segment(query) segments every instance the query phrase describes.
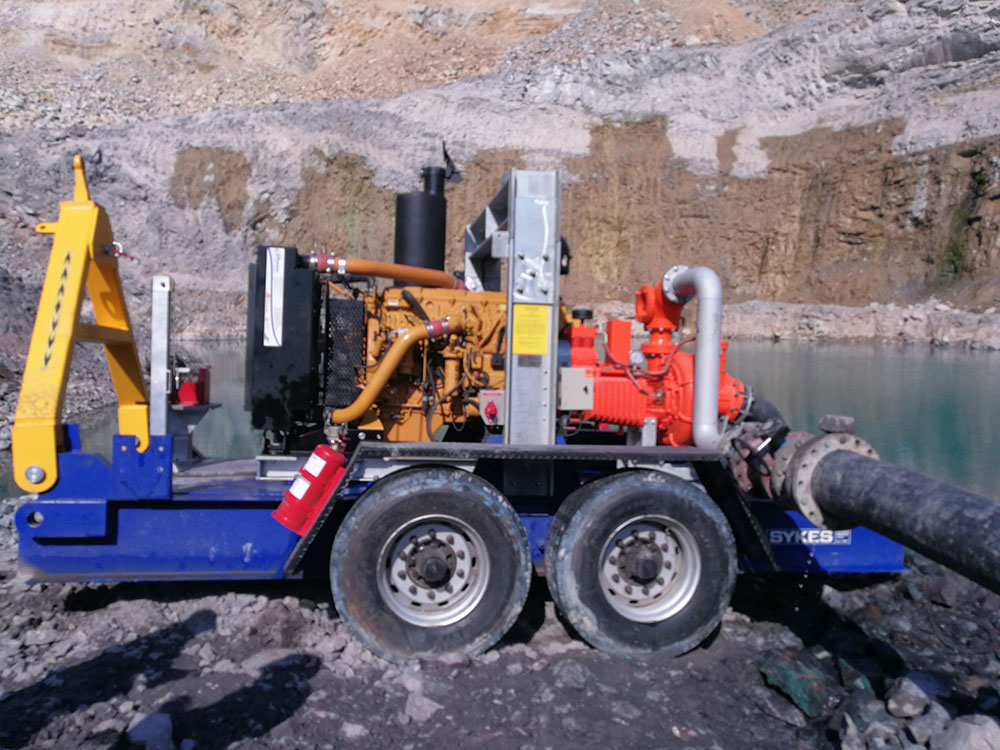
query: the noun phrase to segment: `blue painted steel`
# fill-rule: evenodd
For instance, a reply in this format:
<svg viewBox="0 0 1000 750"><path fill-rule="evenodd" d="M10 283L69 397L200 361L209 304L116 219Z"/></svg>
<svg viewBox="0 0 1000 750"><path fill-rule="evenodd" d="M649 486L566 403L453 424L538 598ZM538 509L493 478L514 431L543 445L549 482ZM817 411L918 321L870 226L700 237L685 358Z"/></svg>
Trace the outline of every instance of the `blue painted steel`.
<svg viewBox="0 0 1000 750"><path fill-rule="evenodd" d="M826 573L893 573L905 570L903 560L904 546L864 527L837 531L817 528L796 511L787 511L767 501L752 501L751 507L772 547L782 572L803 573L819 572ZM747 570L771 570L767 563L744 556L743 567Z"/></svg>
<svg viewBox="0 0 1000 750"><path fill-rule="evenodd" d="M70 446L76 448L58 454L59 477L54 487L45 494L46 499L63 498L126 499L169 499L171 494L172 445L170 436L150 436L150 446L144 454L135 450L135 437L115 435L113 441L113 456L111 466L101 455L79 452L79 433L76 425L67 425L67 436Z"/></svg>
<svg viewBox="0 0 1000 750"><path fill-rule="evenodd" d="M276 523L269 513L276 507L285 486L251 480L213 482L176 493L170 501L125 501L84 499L42 500L27 503L18 510L15 520L20 539L20 558L28 568L30 580L93 580L268 579L283 577L284 563L299 537ZM106 520L100 535L95 535L97 518L102 512ZM42 513L41 523L33 523L32 513ZM77 535L69 535L75 525L79 529Z"/></svg>
<svg viewBox="0 0 1000 750"><path fill-rule="evenodd" d="M212 479L172 492L170 437L152 436L150 449L138 454L132 437L115 436L111 466L102 457L81 452L78 429L73 424L66 428L70 451L59 454L60 479L52 490L19 508L15 520L20 538L20 556L32 580L132 580L280 578L299 537L275 522L270 513L280 503L285 484L233 479ZM764 501L751 503L783 570L793 572L895 572L903 570L903 547L863 527L844 532L817 529L799 515ZM528 535L535 569L543 571L545 543L553 518L545 513L525 512L520 515ZM767 569L759 560L743 559L746 570Z"/></svg>
<svg viewBox="0 0 1000 750"><path fill-rule="evenodd" d="M53 489L18 509L15 517L21 558L31 580L126 580L282 578L285 561L299 537L276 523L270 514L280 501L285 485L245 480L208 480L173 494L171 437L153 435L146 453L136 451L134 437L114 435L111 465L100 456L81 452L78 426L68 424L65 437L70 450L58 455L60 477Z"/></svg>
<svg viewBox="0 0 1000 750"><path fill-rule="evenodd" d="M546 514L520 513L519 516L527 532L533 565L540 573L544 573L544 553L546 541L553 517Z"/></svg>

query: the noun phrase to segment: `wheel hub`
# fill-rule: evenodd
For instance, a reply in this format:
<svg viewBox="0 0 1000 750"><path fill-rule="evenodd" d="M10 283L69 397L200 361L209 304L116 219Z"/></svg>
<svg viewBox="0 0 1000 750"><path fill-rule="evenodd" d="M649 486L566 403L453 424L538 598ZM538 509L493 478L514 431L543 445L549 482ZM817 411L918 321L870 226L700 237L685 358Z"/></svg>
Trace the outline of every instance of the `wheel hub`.
<svg viewBox="0 0 1000 750"><path fill-rule="evenodd" d="M663 553L656 545L654 532L650 531L645 539L635 535L631 536L618 558L618 566L621 576L640 584L647 584L655 580L663 568Z"/></svg>
<svg viewBox="0 0 1000 750"><path fill-rule="evenodd" d="M447 583L453 575L455 568L455 552L450 546L436 539L432 539L428 543L420 545L413 553L408 555L407 568L409 578L418 584L437 588Z"/></svg>
<svg viewBox="0 0 1000 750"><path fill-rule="evenodd" d="M618 613L631 620L641 622L658 622L675 614L687 604L696 589L701 569L700 554L691 534L682 524L664 517L647 516L632 519L618 527L605 543L599 575L605 598Z"/></svg>
<svg viewBox="0 0 1000 750"><path fill-rule="evenodd" d="M482 539L473 529L458 519L449 517L421 518L397 529L383 549L379 577L379 590L385 602L393 612L411 624L425 627L442 626L458 621L474 609L484 594L489 572L489 564Z"/></svg>

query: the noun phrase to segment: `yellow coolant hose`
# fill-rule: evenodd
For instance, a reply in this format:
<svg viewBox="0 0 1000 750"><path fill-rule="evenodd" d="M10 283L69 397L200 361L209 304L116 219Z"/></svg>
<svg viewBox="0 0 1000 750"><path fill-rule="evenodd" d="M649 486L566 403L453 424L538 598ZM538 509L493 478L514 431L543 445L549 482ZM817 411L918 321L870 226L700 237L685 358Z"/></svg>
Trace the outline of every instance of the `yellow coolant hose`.
<svg viewBox="0 0 1000 750"><path fill-rule="evenodd" d="M463 323L461 317L455 315L409 328L393 342L376 371L370 375L364 388L355 401L349 406L334 411L330 420L336 424L352 422L362 417L370 408L398 366L403 357L414 344L425 339L443 337L463 330Z"/></svg>

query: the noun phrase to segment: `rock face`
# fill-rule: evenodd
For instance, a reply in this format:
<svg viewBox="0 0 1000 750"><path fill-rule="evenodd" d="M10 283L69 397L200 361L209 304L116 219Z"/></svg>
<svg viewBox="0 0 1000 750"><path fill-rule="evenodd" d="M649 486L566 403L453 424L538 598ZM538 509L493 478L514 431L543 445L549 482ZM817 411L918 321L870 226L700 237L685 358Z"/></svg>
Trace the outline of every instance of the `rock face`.
<svg viewBox="0 0 1000 750"><path fill-rule="evenodd" d="M931 294L979 311L995 305L1000 295L1000 91L994 74L1000 58L1000 28L991 2L939 0L829 4L712 1L694 8L678 0L529 4L480 2L408 8L376 3L366 12L302 0L284 0L266 15L211 1L177 6L163 1L116 5L117 13L91 14L88 4L6 2L0 13L6 74L0 90L0 215L8 229L0 239L3 326L0 348L20 359L46 256L46 245L30 232L71 190L70 155L85 154L95 198L109 209L117 236L139 260L124 269L138 321L148 314L146 286L154 272L174 273L179 286L179 335L227 335L243 330L244 265L260 241L381 259L391 256L393 191L414 189L420 166L438 161L443 138L467 180L449 188L449 266L459 266L462 228L496 189L501 173L513 166L561 169L565 181L563 231L574 252L575 267L563 290L571 302L624 298L677 262L718 268L729 299L857 304L918 301Z"/></svg>

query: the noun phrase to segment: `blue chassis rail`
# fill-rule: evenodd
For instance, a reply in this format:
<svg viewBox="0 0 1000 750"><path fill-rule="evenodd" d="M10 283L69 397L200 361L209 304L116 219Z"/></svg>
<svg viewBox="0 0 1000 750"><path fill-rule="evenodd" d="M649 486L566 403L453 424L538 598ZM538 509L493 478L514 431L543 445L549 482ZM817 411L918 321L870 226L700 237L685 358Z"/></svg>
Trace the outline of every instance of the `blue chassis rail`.
<svg viewBox="0 0 1000 750"><path fill-rule="evenodd" d="M100 456L81 452L75 424L67 427L70 450L58 455L60 481L47 493L20 506L15 517L22 569L29 581L218 580L299 578L296 568L308 543L277 523L270 515L279 503L286 484L238 478L191 480L172 485L170 437L154 437L146 454L136 453L132 439L115 435L113 459L110 465ZM785 511L768 502L752 502L750 509L760 524L783 572L868 573L903 570L902 546L862 527L841 532L816 529L798 513ZM552 517L545 513L520 513L529 537L535 569L541 569L546 538ZM590 448L605 458L616 451L612 446L556 446L553 455ZM487 449L496 458L505 451L515 455L515 448L466 446L461 450L475 454ZM768 563L746 557L741 561L745 570L772 570ZM345 500L357 496L366 486L353 484L340 494ZM380 447L378 451L391 455L406 450L403 446ZM694 450L672 449L691 453L691 460L698 460ZM430 461L437 450L424 448Z"/></svg>

